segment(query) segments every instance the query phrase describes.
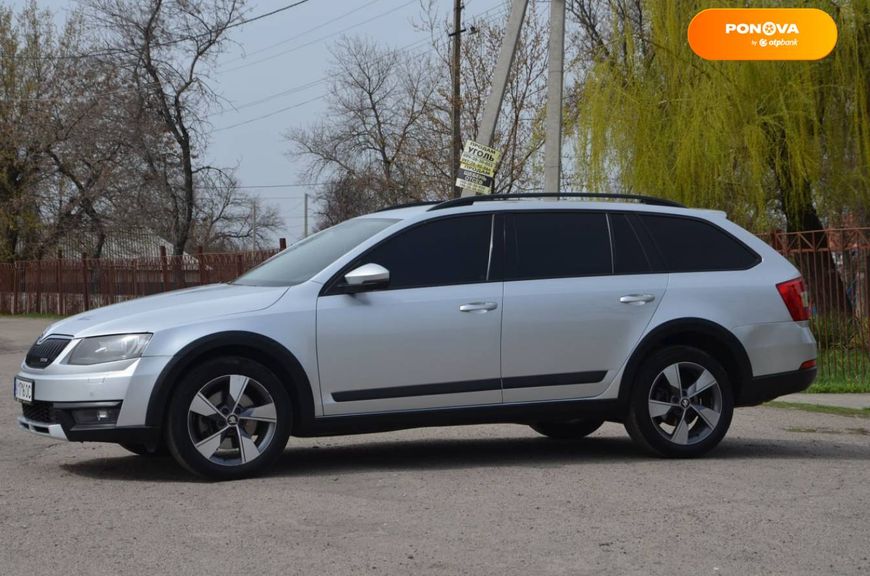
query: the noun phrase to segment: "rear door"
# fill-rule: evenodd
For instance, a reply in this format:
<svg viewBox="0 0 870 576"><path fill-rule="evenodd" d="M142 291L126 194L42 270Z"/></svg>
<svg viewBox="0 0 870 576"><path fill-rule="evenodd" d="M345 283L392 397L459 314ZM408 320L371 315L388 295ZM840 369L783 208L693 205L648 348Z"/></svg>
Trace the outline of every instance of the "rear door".
<svg viewBox="0 0 870 576"><path fill-rule="evenodd" d="M603 211L517 211L507 216L506 223L506 257L502 329L502 370L504 403L592 397L604 391L642 335L667 287L668 274L653 273L643 246L628 216L617 213L610 217Z"/></svg>

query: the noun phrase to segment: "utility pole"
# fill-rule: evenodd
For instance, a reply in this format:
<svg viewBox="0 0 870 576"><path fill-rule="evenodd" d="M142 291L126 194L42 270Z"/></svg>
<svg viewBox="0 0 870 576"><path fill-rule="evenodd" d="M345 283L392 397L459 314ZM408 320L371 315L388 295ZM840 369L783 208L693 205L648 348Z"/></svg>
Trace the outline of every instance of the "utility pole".
<svg viewBox="0 0 870 576"><path fill-rule="evenodd" d="M252 226L252 239L253 249L255 252L258 248L257 243L257 204L256 200L252 199L251 202Z"/></svg>
<svg viewBox="0 0 870 576"><path fill-rule="evenodd" d="M550 0L550 27L548 75L548 93L546 123L545 158L545 192L560 192L561 148L561 120L562 104L566 0ZM528 6L528 0L513 0L504 39L500 48L493 76L493 84L485 103L482 120L476 138L476 142L492 148L495 131L510 73L518 46L522 26ZM464 188L461 196L473 196L471 188Z"/></svg>
<svg viewBox="0 0 870 576"><path fill-rule="evenodd" d="M304 220L303 237L308 237L308 206L309 194L305 192L303 204L304 208Z"/></svg>
<svg viewBox="0 0 870 576"><path fill-rule="evenodd" d="M528 3L528 0L513 0L510 14L505 34L497 59L493 77L493 84L485 103L482 121L476 139L478 143L491 147L493 142L495 131L510 73L513 64Z"/></svg>
<svg viewBox="0 0 870 576"><path fill-rule="evenodd" d="M562 126L562 110L564 63L564 48L565 26L566 0L550 0L550 31L548 51L548 66L546 126L545 147L545 192L560 193Z"/></svg>
<svg viewBox="0 0 870 576"><path fill-rule="evenodd" d="M463 191L455 184L457 180L462 146L461 131L461 89L460 78L461 56L462 12L463 7L462 0L454 0L453 26L452 37L452 133L452 180L454 184L453 197L459 197Z"/></svg>

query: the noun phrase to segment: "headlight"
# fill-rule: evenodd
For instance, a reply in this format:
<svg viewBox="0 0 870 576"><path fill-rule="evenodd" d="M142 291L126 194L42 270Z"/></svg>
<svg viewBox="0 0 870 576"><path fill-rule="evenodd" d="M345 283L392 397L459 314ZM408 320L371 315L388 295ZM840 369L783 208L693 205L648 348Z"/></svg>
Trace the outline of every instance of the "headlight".
<svg viewBox="0 0 870 576"><path fill-rule="evenodd" d="M71 352L67 360L68 364L79 365L90 365L140 357L151 338L151 334L126 334L94 337L82 339Z"/></svg>

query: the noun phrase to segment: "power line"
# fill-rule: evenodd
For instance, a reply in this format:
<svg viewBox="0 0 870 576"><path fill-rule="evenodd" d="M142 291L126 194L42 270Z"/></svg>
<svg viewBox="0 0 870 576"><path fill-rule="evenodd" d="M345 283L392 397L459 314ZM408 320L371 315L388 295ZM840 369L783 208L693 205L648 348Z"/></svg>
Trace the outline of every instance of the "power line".
<svg viewBox="0 0 870 576"><path fill-rule="evenodd" d="M18 59L41 61L74 60L102 57L128 53L128 50L115 48L80 54L73 54L55 55L18 57ZM230 23L224 27L224 31L257 21L274 15L309 2L311 0L299 0L290 4L268 12L246 19ZM166 42L158 43L153 43L153 47L162 47L171 46L179 43L206 37L214 33L214 29L209 31L180 37Z"/></svg>
<svg viewBox="0 0 870 576"><path fill-rule="evenodd" d="M280 97L304 91L323 83L323 79L319 79L306 84L297 86L254 100L235 106L234 104L231 109L225 109L214 113L215 116L222 115L228 112L237 111L262 104Z"/></svg>
<svg viewBox="0 0 870 576"><path fill-rule="evenodd" d="M316 26L309 28L302 32L280 41L247 53L227 61L223 64L228 64L238 61L245 60L250 56L264 52L276 47L286 44L307 35L328 25L360 11L382 0L372 0L365 4L320 24Z"/></svg>
<svg viewBox="0 0 870 576"><path fill-rule="evenodd" d="M235 188L244 189L263 189L286 188L306 187L321 186L327 184L323 182L306 182L304 183L282 184L256 185L245 185L235 186Z"/></svg>
<svg viewBox="0 0 870 576"><path fill-rule="evenodd" d="M217 68L223 72L232 72L269 61L279 57L313 45L330 38L371 22L395 12L409 5L417 2L419 0L409 0L396 7L367 19L332 33L322 36L310 41L261 59L248 62L236 67L228 68Z"/></svg>
<svg viewBox="0 0 870 576"><path fill-rule="evenodd" d="M307 104L323 99L323 94L296 104L290 105L244 121L214 129L213 132L223 131L249 124L274 116L293 109L299 108ZM325 76L320 79L298 87L291 88L287 90L268 96L257 101L246 103L243 107L253 106L287 94L297 92L329 81L331 77ZM504 6L495 6L475 16L476 21L493 19L501 15L504 11ZM395 52L409 52L417 46L430 42L430 38L425 38L393 51ZM484 15L500 8L500 12L487 17L483 18ZM388 58L392 56L389 53L382 58Z"/></svg>
<svg viewBox="0 0 870 576"><path fill-rule="evenodd" d="M260 104L287 95L303 91L328 81L330 77L323 77L319 79L303 85L292 87L256 100L250 101L232 108L239 110ZM506 8L502 5L496 5L472 17L474 22L489 21L494 19L504 14ZM395 51L406 51L415 50L420 45L429 43L431 39L426 38L417 41L397 49ZM227 109L214 114L219 115L226 113ZM489 14L497 10L499 11L494 14Z"/></svg>
<svg viewBox="0 0 870 576"><path fill-rule="evenodd" d="M231 24L225 27L225 30L233 28L266 18L306 3L311 0L298 0L297 2L284 6L266 13L261 14L252 18L242 20Z"/></svg>
<svg viewBox="0 0 870 576"><path fill-rule="evenodd" d="M260 120L265 119L290 110L293 109L299 108L305 105L322 99L322 95L317 97L292 105L246 120L225 126L213 129L211 133L223 131L249 124Z"/></svg>

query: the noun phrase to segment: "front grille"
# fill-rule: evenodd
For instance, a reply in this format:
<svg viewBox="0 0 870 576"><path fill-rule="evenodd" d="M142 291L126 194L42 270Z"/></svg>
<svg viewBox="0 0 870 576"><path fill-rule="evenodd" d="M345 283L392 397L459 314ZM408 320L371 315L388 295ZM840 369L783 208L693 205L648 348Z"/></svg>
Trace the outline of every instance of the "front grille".
<svg viewBox="0 0 870 576"><path fill-rule="evenodd" d="M53 424L58 423L56 416L56 412L51 403L37 401L31 404L22 404L23 412L24 417L32 421L40 423Z"/></svg>
<svg viewBox="0 0 870 576"><path fill-rule="evenodd" d="M26 357L25 364L29 367L42 369L52 363L64 349L71 340L68 338L62 338L50 337L41 342L37 341L31 348Z"/></svg>

